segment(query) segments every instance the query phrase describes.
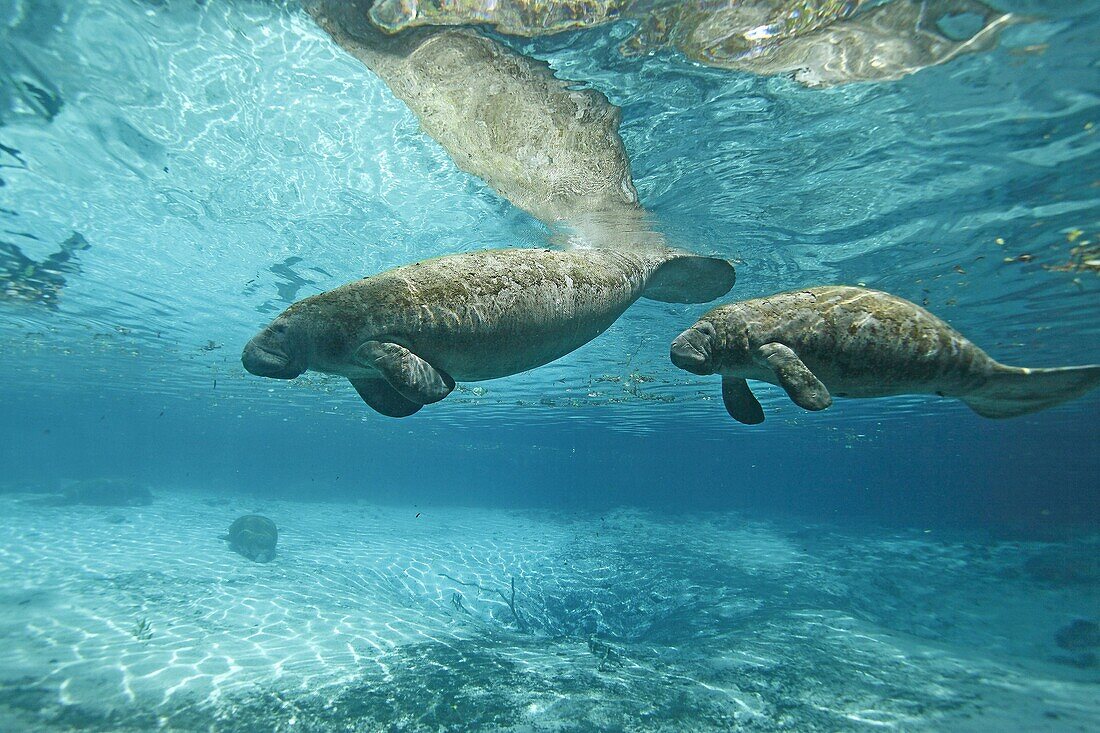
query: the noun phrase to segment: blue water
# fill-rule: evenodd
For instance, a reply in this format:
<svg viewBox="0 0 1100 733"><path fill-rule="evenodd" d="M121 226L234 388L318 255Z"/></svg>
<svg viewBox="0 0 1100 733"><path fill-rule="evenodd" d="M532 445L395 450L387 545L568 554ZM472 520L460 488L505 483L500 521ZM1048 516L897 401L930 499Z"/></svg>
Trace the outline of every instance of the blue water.
<svg viewBox="0 0 1100 733"><path fill-rule="evenodd" d="M669 364L667 343L709 307L639 301L598 339L544 368L468 386L406 420L389 420L367 410L344 380L311 373L289 383L249 376L239 362L243 343L291 302L403 263L494 246L543 246L550 230L459 169L380 80L333 43L295 3L0 0L0 236L5 296L0 304L0 730L1092 730L1100 728L1100 641L1063 635L1074 622L1100 622L1100 392L1025 418L985 421L957 402L920 397L838 401L823 413L801 411L778 388L754 384L768 420L755 428L733 423L722 408L717 377L695 377ZM697 66L669 49L640 59L619 55L622 25L505 43L602 92L623 111L621 131L640 198L670 242L736 262L735 300L813 284L864 284L923 304L1003 363L1032 367L1100 363L1100 277L1095 267L1066 267L1100 254L1100 2L1004 2L994 4L1027 19L1005 30L997 47L891 80L812 90L788 78ZM279 524L279 554L271 564L250 563L217 539L237 516L258 511ZM152 504L108 508L50 501L79 481L133 481L151 490ZM45 263L77 234L84 241L43 280L21 278L24 262Z"/></svg>

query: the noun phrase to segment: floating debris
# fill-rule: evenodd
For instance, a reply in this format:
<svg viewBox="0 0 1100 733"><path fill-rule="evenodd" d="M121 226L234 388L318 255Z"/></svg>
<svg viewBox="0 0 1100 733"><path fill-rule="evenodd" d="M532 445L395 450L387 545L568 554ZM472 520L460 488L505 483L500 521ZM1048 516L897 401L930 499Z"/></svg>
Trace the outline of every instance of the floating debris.
<svg viewBox="0 0 1100 733"><path fill-rule="evenodd" d="M1070 260L1062 265L1042 265L1045 270L1063 272L1077 272L1090 271L1100 274L1100 242L1095 243L1089 240L1084 240L1077 246L1073 247L1070 251ZM1075 230L1066 237L1071 242L1076 241L1080 234L1080 230Z"/></svg>

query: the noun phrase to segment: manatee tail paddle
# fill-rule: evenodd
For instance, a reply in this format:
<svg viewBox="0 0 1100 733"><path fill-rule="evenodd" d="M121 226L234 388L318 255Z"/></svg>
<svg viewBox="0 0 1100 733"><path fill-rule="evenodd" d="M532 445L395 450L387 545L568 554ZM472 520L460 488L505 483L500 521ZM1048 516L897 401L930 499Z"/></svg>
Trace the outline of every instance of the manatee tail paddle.
<svg viewBox="0 0 1100 733"><path fill-rule="evenodd" d="M1040 411L1079 397L1100 385L1100 365L1037 369L1010 367L997 364L985 385L975 392L963 397L963 401L977 414L990 418L1008 418Z"/></svg>
<svg viewBox="0 0 1100 733"><path fill-rule="evenodd" d="M725 295L733 286L736 279L734 266L724 259L681 252L676 252L653 272L641 297L662 302L679 303L705 303Z"/></svg>

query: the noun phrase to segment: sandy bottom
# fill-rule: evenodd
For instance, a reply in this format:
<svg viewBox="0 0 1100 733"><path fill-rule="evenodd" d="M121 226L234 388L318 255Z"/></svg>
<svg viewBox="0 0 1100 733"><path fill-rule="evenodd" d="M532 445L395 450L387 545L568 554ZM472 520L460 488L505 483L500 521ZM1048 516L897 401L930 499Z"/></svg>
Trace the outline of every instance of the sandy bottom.
<svg viewBox="0 0 1100 733"><path fill-rule="evenodd" d="M1075 619L1096 619L1100 605L1097 537L1054 543L1009 541L765 522L730 513L671 518L627 510L599 516L447 508L287 502L162 489L151 506L136 508L48 506L32 495L0 494L0 730L361 731L384 730L859 730L1100 730L1100 669L1087 650L1066 651L1054 643L1058 630ZM250 511L269 515L280 527L278 557L270 564L252 564L217 539L235 517Z"/></svg>

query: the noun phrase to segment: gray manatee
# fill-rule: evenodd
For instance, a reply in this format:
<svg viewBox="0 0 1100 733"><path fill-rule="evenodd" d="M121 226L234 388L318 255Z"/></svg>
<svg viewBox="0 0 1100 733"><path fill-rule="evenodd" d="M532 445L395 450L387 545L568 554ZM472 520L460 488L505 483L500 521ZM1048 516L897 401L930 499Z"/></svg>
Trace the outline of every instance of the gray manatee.
<svg viewBox="0 0 1100 733"><path fill-rule="evenodd" d="M530 249L500 249L453 255L399 267L294 303L244 347L242 362L248 371L259 376L291 380L308 369L347 377L366 403L384 416L405 417L447 396L458 381L481 381L519 373L549 363L599 336L639 297L669 302L707 302L728 292L735 280L734 267L725 260L692 255L665 248L554 251Z"/></svg>
<svg viewBox="0 0 1100 733"><path fill-rule="evenodd" d="M221 538L229 542L231 549L245 557L256 562L264 563L274 559L278 536L277 528L274 522L268 518L261 515L252 514L240 517L233 522L228 533Z"/></svg>
<svg viewBox="0 0 1100 733"><path fill-rule="evenodd" d="M991 418L1005 418L1036 412L1073 399L1100 385L1100 365L1044 369L1017 368L1000 364L944 322L921 307L886 293L855 287L827 286L792 291L724 305L710 311L672 342L670 356L675 365L697 375L721 374L724 406L733 418L748 425L764 421L763 411L746 382L748 378L781 386L796 404L810 411L830 407L833 397L879 397L906 394L930 394L961 399L977 414Z"/></svg>
<svg viewBox="0 0 1100 733"><path fill-rule="evenodd" d="M555 77L548 64L514 53L504 45L467 28L418 28L390 37L370 22L371 0L304 0L303 6L336 43L375 72L418 117L422 129L445 149L459 168L482 179L507 200L546 223L570 222L596 214L640 211L626 152L618 132L621 114L601 93Z"/></svg>

